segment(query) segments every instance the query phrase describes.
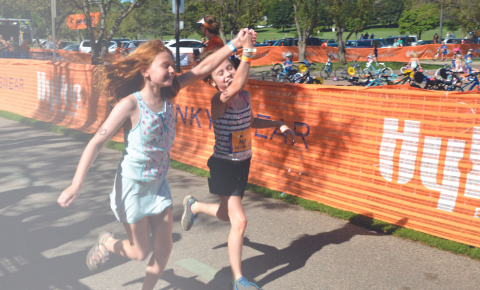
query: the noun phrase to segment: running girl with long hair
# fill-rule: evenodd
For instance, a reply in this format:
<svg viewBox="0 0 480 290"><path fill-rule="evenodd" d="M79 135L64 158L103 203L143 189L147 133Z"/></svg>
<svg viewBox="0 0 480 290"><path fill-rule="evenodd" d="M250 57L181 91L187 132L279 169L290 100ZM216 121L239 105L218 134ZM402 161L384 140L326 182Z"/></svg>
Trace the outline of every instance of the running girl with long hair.
<svg viewBox="0 0 480 290"><path fill-rule="evenodd" d="M281 133L288 134L295 142L295 133L282 122L255 118L252 112L252 99L250 93L243 89L249 78L250 61L252 57L253 47L252 37L247 35L248 42L244 45L242 60L237 70L230 59L225 60L204 80L219 90L211 99L211 108L215 139L214 153L209 159L207 164L210 170L209 189L212 194L219 195L220 204L210 204L199 202L192 195L187 195L184 199L184 212L182 218L182 227L188 232L197 219L200 212L231 223L231 228L228 239L228 249L233 278L233 290L260 289L253 283L248 281L242 274L241 264L244 235L247 223L242 201L247 184L252 153L251 146L251 128L280 128ZM202 55L200 64L210 61L212 51Z"/></svg>
<svg viewBox="0 0 480 290"><path fill-rule="evenodd" d="M190 71L178 76L175 72L175 64L172 52L164 46L162 40L149 40L129 55L109 65L97 67L94 78L101 91L115 106L107 119L89 143L83 153L71 185L61 193L57 202L63 207L68 207L80 194L82 185L88 170L101 150L118 129L123 126L125 137L125 150L118 166L113 188L110 194L110 205L117 219L123 223L128 239L124 240L115 239L111 232L100 233L97 241L87 254L86 262L89 270L95 270L105 262L111 253L136 260L145 260L149 255L151 250L149 228L151 229L153 238L153 254L146 269L146 275L142 289L153 289L163 273L173 246L172 235L172 198L166 176L170 161L170 151L175 137L174 114L170 100L176 96L179 90L210 74L213 70L232 54L232 47L251 46L252 31L244 29L226 46L220 49L207 60Z"/></svg>

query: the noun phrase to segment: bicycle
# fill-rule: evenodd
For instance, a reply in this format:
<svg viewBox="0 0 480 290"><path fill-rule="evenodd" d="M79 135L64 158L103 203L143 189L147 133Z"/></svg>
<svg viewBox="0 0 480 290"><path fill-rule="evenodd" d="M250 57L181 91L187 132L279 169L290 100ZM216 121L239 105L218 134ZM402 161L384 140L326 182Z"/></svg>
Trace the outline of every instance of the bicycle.
<svg viewBox="0 0 480 290"><path fill-rule="evenodd" d="M363 70L365 74L370 74L370 72L376 75L377 74L382 71L383 71L383 74L388 74L386 75L392 76L394 75L392 69L388 67L386 67L385 63L378 63L376 60L375 63L378 68L379 66L378 70L373 64L373 60L369 57L367 57L367 61L366 68ZM380 68L380 66L384 67L382 68Z"/></svg>
<svg viewBox="0 0 480 290"><path fill-rule="evenodd" d="M358 57L355 61L354 65L351 67L337 67L334 73L335 77L339 79L341 78L345 80L348 80L350 76L349 69L352 74L352 76L354 75L360 78L364 78L365 74L363 70L358 63L358 60L362 57ZM349 63L347 62L342 65L346 65ZM353 70L350 69L352 68Z"/></svg>
<svg viewBox="0 0 480 290"><path fill-rule="evenodd" d="M328 59L326 63L322 68L320 71L320 76L324 79L328 79L331 74L333 70L331 60L333 57L328 54L327 53Z"/></svg>
<svg viewBox="0 0 480 290"><path fill-rule="evenodd" d="M310 75L310 67L317 65L314 63L310 63L307 61L298 66L299 70L299 73L295 74L294 78L296 83L315 84L323 84L323 78L319 77L316 78Z"/></svg>
<svg viewBox="0 0 480 290"><path fill-rule="evenodd" d="M434 61L438 60L438 59L440 55L440 48L437 48L437 51L434 55L432 59Z"/></svg>
<svg viewBox="0 0 480 290"><path fill-rule="evenodd" d="M295 81L293 77L299 70L297 66L293 65L291 67L289 71L286 71L286 66L282 64L278 63L274 64L271 70L272 70L272 78L273 76L275 82L287 82L294 83Z"/></svg>
<svg viewBox="0 0 480 290"><path fill-rule="evenodd" d="M473 90L476 85L477 87L477 88L480 92L480 83L478 79L478 72L474 73L473 73L466 76L466 78L469 82L463 86L462 86L457 90L463 92L466 87L470 85L472 86L466 91L468 91Z"/></svg>

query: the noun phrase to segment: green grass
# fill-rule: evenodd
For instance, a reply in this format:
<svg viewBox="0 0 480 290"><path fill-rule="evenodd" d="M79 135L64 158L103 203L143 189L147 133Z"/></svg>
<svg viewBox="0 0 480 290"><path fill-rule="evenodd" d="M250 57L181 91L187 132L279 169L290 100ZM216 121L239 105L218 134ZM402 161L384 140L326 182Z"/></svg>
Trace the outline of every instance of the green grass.
<svg viewBox="0 0 480 290"><path fill-rule="evenodd" d="M287 203L300 206L304 209L326 214L332 217L348 221L353 224L382 233L418 242L442 250L448 251L455 254L464 255L476 260L480 260L480 248L475 247L437 237L378 220L351 212L338 209L313 201L290 195L249 183L247 189L267 198L272 198L282 200ZM0 110L0 117L19 122L26 125L64 135L81 141L88 142L93 136L93 134L89 134L49 123L32 119L8 112ZM171 160L171 167L203 177L209 177L208 171L173 160ZM120 151L124 151L124 144L110 140L105 147Z"/></svg>

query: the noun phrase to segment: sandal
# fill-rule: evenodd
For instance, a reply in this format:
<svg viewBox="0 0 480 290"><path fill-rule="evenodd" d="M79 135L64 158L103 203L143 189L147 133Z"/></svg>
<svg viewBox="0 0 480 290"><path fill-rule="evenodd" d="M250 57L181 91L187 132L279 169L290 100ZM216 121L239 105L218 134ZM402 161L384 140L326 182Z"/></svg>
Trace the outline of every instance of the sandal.
<svg viewBox="0 0 480 290"><path fill-rule="evenodd" d="M105 243L109 237L113 238L113 234L110 232L102 232L98 237L97 244L92 247L89 251L86 258L86 262L87 266L91 271L95 271L107 261L110 254L106 248Z"/></svg>

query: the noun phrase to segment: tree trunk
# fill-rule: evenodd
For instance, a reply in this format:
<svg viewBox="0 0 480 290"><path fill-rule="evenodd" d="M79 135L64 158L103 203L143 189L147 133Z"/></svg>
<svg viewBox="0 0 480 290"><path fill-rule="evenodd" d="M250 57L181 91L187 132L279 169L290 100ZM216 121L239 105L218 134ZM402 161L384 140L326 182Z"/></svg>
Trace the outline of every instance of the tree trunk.
<svg viewBox="0 0 480 290"><path fill-rule="evenodd" d="M346 55L345 57L346 52L344 43L342 39L343 39L343 29L342 27L338 27L338 32L336 33L338 46L338 62L341 63L346 62Z"/></svg>
<svg viewBox="0 0 480 290"><path fill-rule="evenodd" d="M299 55L299 62L303 62L305 61L306 47L306 42L302 40L301 42L299 39L298 43Z"/></svg>

